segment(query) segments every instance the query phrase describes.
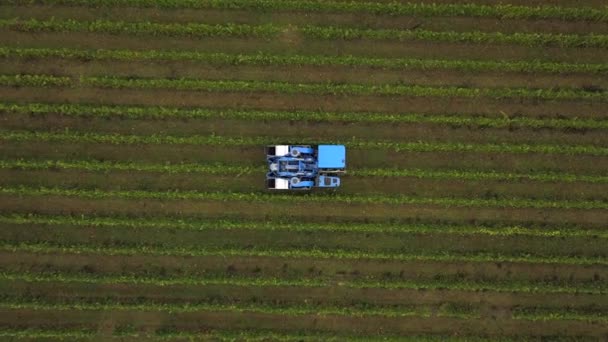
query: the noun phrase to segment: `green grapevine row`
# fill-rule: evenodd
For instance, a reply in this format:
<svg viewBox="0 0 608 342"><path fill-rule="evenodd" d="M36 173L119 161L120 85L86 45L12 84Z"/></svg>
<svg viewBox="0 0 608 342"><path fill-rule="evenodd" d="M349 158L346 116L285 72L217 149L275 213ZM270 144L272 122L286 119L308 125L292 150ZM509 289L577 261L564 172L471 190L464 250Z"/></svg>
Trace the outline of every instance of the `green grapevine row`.
<svg viewBox="0 0 608 342"><path fill-rule="evenodd" d="M144 255L198 257L212 256L233 257L261 257L333 259L358 260L362 259L373 260L454 262L478 262L482 263L495 262L530 263L577 265L608 265L608 260L604 257L569 256L546 256L526 254L509 255L486 252L464 253L420 253L416 254L394 253L375 253L356 250L348 250L334 249L330 250L312 249L284 249L280 250L272 249L204 249L170 248L166 247L156 248L148 245L111 247L105 246L67 245L48 243L9 243L5 241L0 244L0 250L51 254L56 253L96 254L109 255Z"/></svg>
<svg viewBox="0 0 608 342"><path fill-rule="evenodd" d="M471 98L486 97L496 99L521 98L545 100L585 100L608 101L608 92L592 92L576 89L541 89L519 88L467 88L451 86L431 86L390 84L380 85L316 83L297 84L293 83L269 81L242 81L186 79L156 79L109 77L82 77L79 83L85 86L120 89L124 88L137 89L168 89L219 92L276 92L288 94L320 94L343 95L366 95L430 97L462 97Z"/></svg>
<svg viewBox="0 0 608 342"><path fill-rule="evenodd" d="M183 218L176 219L156 217L152 219L119 217L36 215L5 214L0 216L0 223L31 225L62 225L96 227L102 228L119 227L134 229L156 228L167 229L200 230L273 230L304 231L317 232L315 231L386 233L446 234L465 235L478 234L496 236L515 236L519 235L563 238L570 237L587 237L608 238L608 232L603 230L595 230L582 227L558 227L544 228L532 226L503 226L428 224L421 223L413 224L395 224L381 223L365 224L351 223L347 224L333 223L325 223L321 224L296 222L274 221L266 221L202 220Z"/></svg>
<svg viewBox="0 0 608 342"><path fill-rule="evenodd" d="M124 161L119 162L88 160L36 160L20 159L14 160L0 159L0 169L43 170L55 169L76 170L82 170L92 172L131 171L169 173L173 174L182 173L202 173L216 175L226 175L262 173L267 169L260 167L247 165L182 163L176 164L158 164ZM481 181L487 180L498 181L509 181L513 182L529 180L544 182L571 182L608 183L608 176L580 175L561 173L506 173L491 171L441 170L383 168L379 169L349 169L349 174L361 177L413 177L423 179L455 179Z"/></svg>
<svg viewBox="0 0 608 342"><path fill-rule="evenodd" d="M242 277L230 275L192 276L176 276L168 277L145 275L105 275L85 273L78 274L64 273L49 271L48 273L0 272L0 281L53 282L108 284L150 285L159 287L180 285L199 286L217 285L259 287L324 287L335 286L359 289L375 288L386 289L441 290L469 291L474 292L487 291L515 293L569 293L599 295L607 294L608 290L604 285L600 284L574 282L504 281L469 281L450 278L451 279L435 278L426 280L422 279L410 280L405 279L393 280L341 280L337 283L331 279L312 278L288 279L269 277Z"/></svg>
<svg viewBox="0 0 608 342"><path fill-rule="evenodd" d="M0 338L12 341L26 340L27 341L33 340L42 341L73 341L92 340L97 337L95 330L79 329L53 329L45 328L47 329L33 328L10 328L4 327L0 329Z"/></svg>
<svg viewBox="0 0 608 342"><path fill-rule="evenodd" d="M501 88L466 88L450 86L441 87L414 85L394 85L390 84L382 85L311 83L299 84L283 82L265 81L242 81L187 79L156 79L109 77L81 77L79 82L71 80L67 77L60 77L48 75L0 75L0 85L11 86L31 86L42 87L65 86L83 86L107 88L196 90L214 92L276 92L288 94L369 95L379 95L387 96L392 95L422 97L460 97L471 98L486 97L496 99L518 98L546 100L585 100L608 101L608 92L592 92L575 89L557 89Z"/></svg>
<svg viewBox="0 0 608 342"><path fill-rule="evenodd" d="M144 119L209 119L213 118L247 120L284 120L330 122L361 122L384 123L424 123L455 126L473 126L499 128L516 127L567 129L608 129L608 120L574 118L576 119L540 119L520 117L516 118L507 118L503 117L491 118L472 115L442 115L407 113L391 114L387 113L345 112L320 112L298 111L283 112L273 111L241 110L230 110L149 106L131 106L119 105L115 106L72 104L52 104L32 103L24 104L0 103L0 112L23 115L42 115L51 113L79 117L90 117Z"/></svg>
<svg viewBox="0 0 608 342"><path fill-rule="evenodd" d="M194 51L168 50L108 50L104 49L90 50L67 48L38 48L0 47L0 57L7 58L58 58L82 60L156 61L193 61L207 63L215 65L247 65L270 66L334 66L367 67L389 69L402 69L425 70L441 69L477 72L489 71L562 74L563 73L577 73L604 74L608 73L608 64L597 64L535 61L455 60L414 59L402 58L379 58L347 55L343 56L299 55L275 55L263 53L249 54L210 53Z"/></svg>
<svg viewBox="0 0 608 342"><path fill-rule="evenodd" d="M166 36L172 37L179 36L204 37L247 37L272 38L281 33L281 27L273 25L261 25L257 26L233 24L211 25L197 23L181 24L170 24L147 22L130 22L99 20L91 21L80 21L71 19L61 20L53 18L46 20L29 19L25 20L15 19L0 19L0 27L22 32L82 32L97 33L143 35Z"/></svg>
<svg viewBox="0 0 608 342"><path fill-rule="evenodd" d="M37 298L17 297L0 300L0 307L12 309L55 310L61 311L68 310L121 311L158 311L172 313L182 313L206 311L225 311L235 313L260 313L295 316L307 315L324 316L331 315L357 317L375 316L392 317L430 317L430 307L400 306L396 305L391 307L370 305L359 305L347 307L304 304L274 305L260 303L246 304L248 303L230 304L208 303L164 303L140 301L138 304L124 303L107 300L96 302L85 302L67 301L63 303L46 302Z"/></svg>
<svg viewBox="0 0 608 342"><path fill-rule="evenodd" d="M8 0L7 3L18 4L64 5L71 6L107 7L129 7L175 9L217 9L271 11L300 11L341 13L339 12L399 16L439 16L444 17L451 16L484 17L507 19L555 19L569 21L608 21L608 10L602 8L545 6L535 7L511 5L507 4L503 5L457 4L412 3L361 1L354 2L309 0L208 0L110 0Z"/></svg>
<svg viewBox="0 0 608 342"><path fill-rule="evenodd" d="M0 194L27 196L60 196L79 197L91 199L104 199L113 198L136 199L183 200L234 201L252 201L304 203L331 203L401 205L432 205L448 207L478 207L501 208L532 208L543 209L548 208L571 209L608 209L608 203L603 201L542 200L522 198L483 199L479 198L459 198L439 197L435 198L403 196L361 195L311 194L296 196L289 194L249 193L224 192L172 191L165 192L140 190L116 191L110 191L78 189L50 188L43 187L35 188L21 186L17 187L0 187Z"/></svg>
<svg viewBox="0 0 608 342"><path fill-rule="evenodd" d="M38 87L68 87L73 85L71 78L67 77L54 76L48 75L0 75L0 85L5 86L15 86L19 87L23 86Z"/></svg>
<svg viewBox="0 0 608 342"><path fill-rule="evenodd" d="M545 100L571 100L608 101L608 92L592 92L573 88L553 89L507 88L468 88L452 86L427 86L394 84L376 85L354 84L308 83L303 84L271 81L210 80L195 79L129 78L105 76L101 77L82 77L77 81L67 82L68 78L48 75L0 75L0 85L15 86L37 86L41 87L54 86L81 86L120 89L167 89L215 92L274 92L286 94L352 95L404 96L421 97L450 97L506 99L515 98Z"/></svg>
<svg viewBox="0 0 608 342"><path fill-rule="evenodd" d="M165 173L201 173L217 175L251 174L255 172L262 173L266 171L263 167L219 164L150 164L132 162L113 162L89 160L64 161L60 160L22 160L0 160L0 169L44 170L55 169L72 169L89 171L93 172L126 171L154 172Z"/></svg>
<svg viewBox="0 0 608 342"><path fill-rule="evenodd" d="M585 47L608 48L608 35L600 34L579 35L571 34L523 33L480 32L430 31L421 29L411 30L381 29L365 29L308 25L300 27L291 26L290 29L296 31L308 39L331 40L356 40L360 39L377 40L409 41L416 40L436 42L483 44L508 44L532 47L554 46L566 48L578 48ZM55 19L45 20L12 18L14 19L0 19L0 27L21 32L79 32L177 37L247 37L267 39L272 39L277 37L285 30L285 26L270 24L261 25L229 24L213 25L198 23L155 23L146 21L138 22L110 21L105 20L85 21L79 21L71 19L61 20Z"/></svg>
<svg viewBox="0 0 608 342"><path fill-rule="evenodd" d="M282 332L266 330L207 330L203 332L171 331L158 330L153 333L146 333L139 331L132 331L120 332L118 326L112 335L104 335L105 340L124 341L125 338L136 338L140 340L163 341L204 341L209 340L221 342L234 342L239 341L262 342L272 341L279 342L315 342L319 341L336 342L347 341L360 342L472 342L515 342L516 340L504 338L494 338L490 339L479 337L468 336L465 338L450 336L424 335L414 336L373 335L353 335L318 333L308 331ZM99 336L95 330L73 329L56 329L44 327L44 329L40 328L0 328L0 337L7 338L11 340L38 340L65 341L98 340ZM556 342L562 341L555 338Z"/></svg>
<svg viewBox="0 0 608 342"><path fill-rule="evenodd" d="M605 309L597 308L580 309L568 308L562 308L558 309L535 307L532 308L526 307L524 308L515 308L513 311L513 318L537 321L566 320L584 321L593 322L604 324L608 323L608 314Z"/></svg>
<svg viewBox="0 0 608 342"><path fill-rule="evenodd" d="M152 333L146 333L139 331L120 331L120 326L114 329L112 336L104 335L104 339L122 341L126 338L136 338L141 340L164 341L204 341L209 340L223 342L233 342L240 341L263 342L273 341L278 342L315 342L319 341L336 342L341 342L346 340L356 342L471 342L516 342L514 339L501 338L463 337L428 335L411 336L377 335L351 335L304 331L281 332L261 329L251 330L206 330L202 332L194 332L159 329ZM75 329L54 329L46 326L44 329L40 328L0 328L0 337L11 339L38 340L70 341L79 340L98 340L99 336L95 330ZM552 341L561 342L560 338Z"/></svg>
<svg viewBox="0 0 608 342"><path fill-rule="evenodd" d="M284 138L268 137L232 137L212 135L206 136L130 135L87 133L75 132L7 131L0 131L0 141L15 141L19 142L32 141L89 143L104 143L120 145L125 144L178 144L224 146L262 146L272 144L279 144L284 142ZM381 149L399 152L467 152L490 153L511 153L515 154L530 153L607 156L608 148L604 147L585 145L546 145L514 144L482 144L427 142L358 141L353 139L346 141L307 141L308 144L324 143L343 144L350 148L361 149Z"/></svg>

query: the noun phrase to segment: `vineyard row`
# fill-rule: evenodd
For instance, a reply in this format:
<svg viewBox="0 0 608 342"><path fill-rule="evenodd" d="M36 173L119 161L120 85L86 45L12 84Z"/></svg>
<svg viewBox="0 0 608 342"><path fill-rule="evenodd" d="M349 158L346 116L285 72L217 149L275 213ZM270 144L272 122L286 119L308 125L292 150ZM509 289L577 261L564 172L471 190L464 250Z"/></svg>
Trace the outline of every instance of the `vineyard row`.
<svg viewBox="0 0 608 342"><path fill-rule="evenodd" d="M105 106L77 104L47 104L39 103L17 104L0 102L0 113L7 113L23 115L33 115L56 114L77 117L89 117L143 119L213 119L211 118L246 120L282 120L330 122L395 123L418 123L457 126L471 126L501 128L519 127L565 129L608 129L608 120L586 119L579 118L571 119L560 119L556 118L542 119L519 117L511 118L499 117L493 118L478 116L474 114L466 115L451 114L439 115L408 113L397 113L393 114L385 113L346 112L274 111L242 110L229 110L148 106Z"/></svg>
<svg viewBox="0 0 608 342"><path fill-rule="evenodd" d="M428 17L433 16L484 17L504 19L552 19L568 21L608 21L608 10L600 8L580 7L573 8L547 5L535 7L528 6L504 5L456 4L412 3L361 1L354 2L338 1L298 0L202 0L168 0L162 1L146 0L8 0L7 3L17 5L53 5L99 7L107 7L111 8L122 7L173 9L216 9L223 10L272 11L287 11L333 13L356 13L378 15L403 16L419 16Z"/></svg>
<svg viewBox="0 0 608 342"><path fill-rule="evenodd" d="M600 256L570 256L519 254L504 254L488 252L455 253L437 252L415 253L417 254L369 252L358 250L333 249L329 250L315 249L267 249L245 248L215 248L211 249L195 248L156 247L148 245L106 246L75 245L51 243L11 243L4 240L0 246L0 250L52 254L63 253L112 255L142 255L165 256L198 257L216 256L229 257L266 257L289 258L333 259L354 260L378 260L434 262L467 262L494 263L499 262L572 265L608 265L608 259Z"/></svg>
<svg viewBox="0 0 608 342"><path fill-rule="evenodd" d="M285 138L269 137L232 137L213 135L204 136L136 135L105 134L68 131L61 132L22 131L0 131L0 141L15 141L19 142L34 141L86 143L106 143L119 145L126 144L175 144L225 146L260 146L284 143ZM355 140L341 141L324 141L307 141L306 144L343 144L350 148L361 149L373 149L390 150L398 152L465 152L488 153L505 153L522 154L529 153L608 156L608 148L588 145L574 145L504 144L482 144L426 142L360 141Z"/></svg>
<svg viewBox="0 0 608 342"><path fill-rule="evenodd" d="M7 58L58 58L80 60L111 60L140 62L154 61L158 62L167 61L192 61L222 66L229 65L282 66L326 66L367 67L400 70L429 70L438 69L477 72L491 71L500 72L539 73L559 74L572 73L604 74L608 73L608 64L604 64L545 62L538 60L529 61L465 60L448 60L393 58L380 58L357 56L287 55L277 55L264 53L246 54L211 53L195 51L165 50L149 50L145 51L131 50L109 50L105 49L91 50L67 48L40 48L0 47L0 57Z"/></svg>
<svg viewBox="0 0 608 342"><path fill-rule="evenodd" d="M588 91L583 89L569 88L556 89L508 88L478 88L447 86L431 86L396 84L375 85L357 84L303 83L293 83L273 81L217 80L190 79L186 78L173 79L163 78L130 78L106 76L94 77L85 77L75 80L65 76L37 75L0 75L0 85L9 86L60 87L70 87L83 86L116 89L166 89L217 92L274 92L286 94L352 95L361 96L369 95L390 96L435 97L449 97L507 99L566 100L608 101L608 91Z"/></svg>
<svg viewBox="0 0 608 342"><path fill-rule="evenodd" d="M129 171L168 173L172 174L187 173L199 173L215 175L241 175L257 173L262 174L266 169L261 167L246 165L188 163L170 164L159 164L125 161L118 162L91 160L56 160L0 159L0 169L43 170L81 170L91 172ZM608 176L581 175L555 172L521 173L507 173L491 171L443 170L385 168L375 169L356 169L349 169L349 175L364 177L413 177L423 179L449 179L479 181L489 180L514 182L527 180L545 182L575 182L598 183L608 183Z"/></svg>
<svg viewBox="0 0 608 342"><path fill-rule="evenodd" d="M326 223L320 224L301 222L275 221L267 220L263 222L255 221L215 220L203 220L184 217L176 218L166 218L156 217L152 219L115 216L83 216L37 215L4 214L0 216L0 223L27 225L45 225L49 226L62 225L81 227L95 227L104 228L121 227L127 229L144 229L151 228L188 230L195 231L218 230L269 230L316 232L325 231L336 232L393 233L422 234L441 234L470 235L477 234L495 236L532 236L561 238L578 237L608 238L608 231L590 229L578 226L563 226L541 227L530 225L526 226L522 225L513 226L467 225L416 223L406 223L400 224L378 223L369 224L353 223L346 224L336 223Z"/></svg>
<svg viewBox="0 0 608 342"><path fill-rule="evenodd" d="M109 21L105 20L85 21L79 21L71 19L62 20L56 19L45 20L12 18L14 19L0 19L0 28L21 32L37 33L42 32L84 32L89 33L137 35L161 37L191 37L195 38L210 37L226 37L272 39L276 39L287 29L297 33L308 39L325 40L348 40L417 41L480 44L496 44L519 45L529 47L546 47L553 46L565 48L608 48L608 35L600 34L577 35L573 34L521 33L484 32L478 31L466 32L444 31L431 31L422 29L408 30L384 29L366 29L326 26L317 26L309 25L298 27L269 24L259 25L233 24L223 24L213 25L198 23L157 23L145 21L139 22Z"/></svg>

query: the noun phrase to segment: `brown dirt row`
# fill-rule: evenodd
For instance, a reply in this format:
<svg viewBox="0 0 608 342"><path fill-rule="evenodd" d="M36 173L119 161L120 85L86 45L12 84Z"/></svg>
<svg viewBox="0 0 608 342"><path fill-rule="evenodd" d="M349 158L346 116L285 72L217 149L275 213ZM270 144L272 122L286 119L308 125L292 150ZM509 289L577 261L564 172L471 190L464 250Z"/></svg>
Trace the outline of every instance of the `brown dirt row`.
<svg viewBox="0 0 608 342"><path fill-rule="evenodd" d="M603 257L607 256L604 239L578 237L564 238L554 238L523 236L504 236L440 234L386 233L339 232L319 231L314 233L285 230L211 230L199 231L148 227L139 229L120 227L114 228L110 227L72 226L65 225L3 224L0 236L3 241L11 241L15 243L50 243L54 244L104 246L130 246L139 245L160 248L182 248L192 250L221 248L258 249L320 249L330 251L336 249L392 254L397 253L420 254L445 252L456 253L474 253L489 252L507 255L527 254L545 256L570 256Z"/></svg>
<svg viewBox="0 0 608 342"><path fill-rule="evenodd" d="M427 205L398 205L333 203L329 211L327 203L276 203L231 201L175 200L161 200L149 199L143 200L107 199L97 200L73 197L51 196L15 196L1 195L0 200L1 213L16 213L108 215L126 215L143 216L166 215L183 215L210 218L235 217L246 219L283 218L290 217L295 221L302 219L317 222L351 222L355 220L363 220L367 222L385 222L388 217L394 220L421 220L432 221L440 217L445 222L463 223L480 222L494 222L498 224L513 224L522 223L554 225L559 224L604 227L608 219L608 210L506 208L488 208L446 207ZM309 213L319 213L312 217Z"/></svg>
<svg viewBox="0 0 608 342"><path fill-rule="evenodd" d="M573 7L590 7L594 8L596 7L603 8L606 3L602 0L471 0L420 0L419 3L455 4L468 4L491 5L501 5L506 4L522 6L550 6ZM410 0L373 0L370 2L377 2L381 3L386 2L410 3ZM348 0L334 0L337 1L350 1Z"/></svg>
<svg viewBox="0 0 608 342"><path fill-rule="evenodd" d="M542 101L531 99L508 99L498 100L486 98L454 98L366 95L355 96L351 95L283 94L268 92L215 92L157 89L115 89L93 88L60 88L0 87L0 99L11 102L26 103L35 102L58 103L177 106L216 108L274 110L281 111L299 110L306 111L350 112L404 113L439 114L447 113L468 115L473 114L497 117L565 118L606 118L606 103L597 101L554 100Z"/></svg>
<svg viewBox="0 0 608 342"><path fill-rule="evenodd" d="M269 40L246 38L204 38L194 39L170 37L166 39L156 37L75 33L25 33L6 30L0 30L0 44L8 46L64 48L121 49L143 50L156 49L168 49L189 50L209 52L250 53L262 52L282 54L326 55L355 55L377 57L398 57L444 59L448 56L452 59L497 60L533 60L556 61L579 63L604 63L608 55L608 49L588 48L531 47L508 45L487 45L414 41L403 42L358 40L348 41L333 41L307 40L288 32L281 39Z"/></svg>
<svg viewBox="0 0 608 342"><path fill-rule="evenodd" d="M276 331L302 331L313 332L318 331L348 334L444 334L497 336L582 336L599 337L608 333L608 329L593 323L578 321L562 321L538 322L511 320L467 320L451 318L434 318L430 319L418 318L355 317L335 316L305 315L291 316L255 313L217 312L173 313L163 312L127 311L115 311L61 310L61 320L55 310L0 309L0 323L4 326L23 326L25 321L30 326L49 326L60 327L87 326L112 328L119 324L128 324L138 330L153 331L159 328L168 327L182 331L198 331L208 329L272 329Z"/></svg>
<svg viewBox="0 0 608 342"><path fill-rule="evenodd" d="M258 11L228 10L158 9L152 8L106 7L98 8L55 6L5 6L0 6L1 18L34 18L46 21L51 18L62 19L93 20L150 21L168 23L186 23L193 22L209 24L224 24L228 22L241 24L258 25L270 23L284 25L329 25L376 29L421 29L435 31L455 31L459 32L476 31L512 33L517 32L578 34L601 33L608 33L608 24L603 22L546 20L530 20L462 17L422 17L379 15L364 13L324 13L289 11Z"/></svg>
<svg viewBox="0 0 608 342"><path fill-rule="evenodd" d="M340 194L371 194L469 198L509 198L514 197L555 200L608 200L608 184L597 184L580 182L568 183L557 182L513 181L477 181L407 177L363 177L346 175L342 179ZM120 190L134 189L156 191L185 190L255 192L265 190L264 172L248 174L213 175L201 173L188 173L176 174L153 172L116 171L106 172L97 172L63 169L37 170L0 169L0 184L4 186L14 186L25 185L37 187L87 188L91 189Z"/></svg>
<svg viewBox="0 0 608 342"><path fill-rule="evenodd" d="M495 170L499 171L529 173L548 171L596 175L603 175L603 170L608 169L608 158L595 156L546 154L511 154L481 153L423 152L398 152L387 150L370 150L348 149L348 168L402 168L480 170ZM89 143L34 142L8 142L0 141L0 154L3 158L54 159L94 159L104 161L132 161L158 163L200 163L205 164L220 163L263 166L263 148L259 146L238 146L232 147L181 145L120 145Z"/></svg>
<svg viewBox="0 0 608 342"><path fill-rule="evenodd" d="M312 278L324 280L333 280L337 283L350 280L374 280L390 282L392 280L431 280L440 275L449 279L501 281L567 281L596 282L608 280L608 267L596 265L571 265L522 263L462 262L434 262L349 259L278 258L274 257L232 257L218 256L196 257L158 256L147 255L125 256L115 255L58 253L54 254L32 253L17 250L13 252L0 251L0 268L10 272L47 272L55 270L59 272L126 275L156 275L170 277L216 275L228 275L246 277L257 276L289 278Z"/></svg>
<svg viewBox="0 0 608 342"><path fill-rule="evenodd" d="M209 119L135 119L92 117L77 117L54 114L34 115L10 114L0 114L0 119L3 129L21 130L93 132L103 134L128 134L149 135L158 134L182 136L195 135L210 135L252 137L266 136L276 138L283 138L287 141L298 140L327 141L359 139L373 141L393 141L400 142L417 141L450 143L455 142L478 144L496 143L529 144L555 144L608 146L608 135L605 130L537 129L509 127L503 128L458 127L450 125L443 125L420 123L367 123L323 122L287 120L246 120L213 118Z"/></svg>
<svg viewBox="0 0 608 342"><path fill-rule="evenodd" d="M587 88L608 88L607 77L581 73L573 73L557 75L538 73L495 72L491 71L478 72L449 70L402 70L365 67L327 66L238 66L215 66L207 63L184 60L180 61L144 62L97 60L78 61L55 58L33 59L10 58L4 59L0 68L0 72L7 74L16 74L20 73L68 75L73 77L86 76L104 76L178 78L182 77L218 80L231 79L293 82L299 83L318 82L353 83L374 84L401 83L427 85L432 86L507 87L551 88L560 87Z"/></svg>
<svg viewBox="0 0 608 342"><path fill-rule="evenodd" d="M448 303L461 304L466 303L480 310L482 319L506 320L512 316L512 307L577 308L594 307L598 309L608 305L608 301L603 296L552 294L519 294L486 292L474 293L463 291L447 291L441 290L433 291L370 289L358 289L335 286L324 287L270 286L266 287L254 286L212 285L198 286L184 285L159 286L136 284L106 284L45 282L1 281L0 286L5 296L39 298L53 302L92 302L109 299L123 303L133 303L143 300L159 303L173 303L178 304L202 302L209 302L230 304L271 303L275 305L328 305L344 307L351 307L355 304L368 304L380 306L422 306L435 308Z"/></svg>

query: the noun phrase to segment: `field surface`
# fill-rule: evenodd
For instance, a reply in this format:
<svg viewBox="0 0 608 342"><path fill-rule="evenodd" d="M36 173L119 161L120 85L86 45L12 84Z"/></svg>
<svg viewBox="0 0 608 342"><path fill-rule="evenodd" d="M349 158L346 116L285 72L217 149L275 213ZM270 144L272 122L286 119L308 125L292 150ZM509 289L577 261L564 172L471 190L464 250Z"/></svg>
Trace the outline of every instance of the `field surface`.
<svg viewBox="0 0 608 342"><path fill-rule="evenodd" d="M410 2L405 0L200 0L9 0L0 2L0 340L35 341L113 340L400 341L602 341L608 339L608 11L605 0L443 0ZM344 143L347 147L347 172L338 190L295 194L266 192L263 146L275 143Z"/></svg>

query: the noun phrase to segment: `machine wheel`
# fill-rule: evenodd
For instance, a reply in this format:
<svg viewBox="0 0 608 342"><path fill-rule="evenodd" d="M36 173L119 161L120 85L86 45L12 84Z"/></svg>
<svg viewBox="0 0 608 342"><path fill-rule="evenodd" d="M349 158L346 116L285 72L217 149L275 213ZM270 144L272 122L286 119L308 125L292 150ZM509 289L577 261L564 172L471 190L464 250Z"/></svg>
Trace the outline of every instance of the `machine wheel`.
<svg viewBox="0 0 608 342"><path fill-rule="evenodd" d="M292 177L290 180L290 184L292 185L296 185L300 183L300 179L297 177Z"/></svg>
<svg viewBox="0 0 608 342"><path fill-rule="evenodd" d="M300 151L297 149L292 149L290 152L291 156L295 158L299 157L300 155Z"/></svg>

